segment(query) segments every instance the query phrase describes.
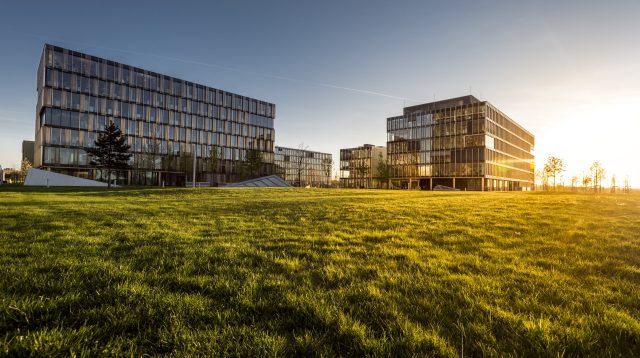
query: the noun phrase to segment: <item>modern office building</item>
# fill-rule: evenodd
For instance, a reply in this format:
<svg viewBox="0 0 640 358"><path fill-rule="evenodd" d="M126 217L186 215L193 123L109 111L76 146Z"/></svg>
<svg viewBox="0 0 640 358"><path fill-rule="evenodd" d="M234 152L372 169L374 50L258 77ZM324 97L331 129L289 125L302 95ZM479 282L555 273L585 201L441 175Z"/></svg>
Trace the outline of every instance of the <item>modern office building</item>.
<svg viewBox="0 0 640 358"><path fill-rule="evenodd" d="M341 187L352 188L377 188L382 187L386 184L379 180L378 168L379 162L387 162L387 149L383 146L375 146L370 144L366 144L360 147L340 149L340 181Z"/></svg>
<svg viewBox="0 0 640 358"><path fill-rule="evenodd" d="M196 156L196 181L223 183L242 179L241 166L249 150L260 150L263 163L259 175L273 174L275 105L270 103L93 56L46 44L43 50L37 75L38 102L37 106L34 166L40 168L85 178L103 180L101 172L91 166L86 151L109 122L113 121L125 134L132 151L131 169L118 174L120 184L165 185L182 185L186 179L192 180L193 154Z"/></svg>
<svg viewBox="0 0 640 358"><path fill-rule="evenodd" d="M27 159L32 166L34 162L34 152L35 142L33 141L23 140L22 145L22 160Z"/></svg>
<svg viewBox="0 0 640 358"><path fill-rule="evenodd" d="M332 165L333 167L332 155L328 153L322 153L299 148L289 148L276 146L274 159L275 169L276 173L282 177L287 182L293 186L300 187L310 186L315 187L329 187L331 183Z"/></svg>
<svg viewBox="0 0 640 358"><path fill-rule="evenodd" d="M530 190L534 183L534 136L488 102L479 100L472 95L413 106L404 108L403 115L386 119L388 137L387 148L393 188L431 189L438 185L452 187L464 190Z"/></svg>

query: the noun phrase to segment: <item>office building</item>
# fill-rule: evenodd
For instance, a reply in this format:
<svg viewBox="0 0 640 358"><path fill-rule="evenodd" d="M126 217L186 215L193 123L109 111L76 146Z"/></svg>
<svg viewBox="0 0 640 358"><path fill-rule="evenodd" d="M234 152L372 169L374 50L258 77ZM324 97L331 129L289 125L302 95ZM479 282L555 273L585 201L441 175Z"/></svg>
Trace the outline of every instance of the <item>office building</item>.
<svg viewBox="0 0 640 358"><path fill-rule="evenodd" d="M86 151L109 122L113 121L125 134L132 151L131 169L117 174L119 184L160 185L183 185L187 179L192 181L193 156L196 156L196 182L226 183L242 179L242 164L249 150L261 151L263 163L259 175L273 174L275 105L270 103L101 58L46 44L43 50L37 76L38 94L34 167L90 179L105 180L100 170L92 167Z"/></svg>
<svg viewBox="0 0 640 358"><path fill-rule="evenodd" d="M456 98L413 106L404 108L403 115L387 119L388 140L387 144L388 160L391 170L391 180L393 188L431 189L439 185L465 190L530 190L534 183L534 136L490 103L470 96Z"/></svg>
<svg viewBox="0 0 640 358"><path fill-rule="evenodd" d="M379 188L385 186L384 180L381 180L378 171L379 162L387 162L387 149L383 146L377 146L368 144L359 147L342 149L340 151L340 183L341 187L350 188Z"/></svg>
<svg viewBox="0 0 640 358"><path fill-rule="evenodd" d="M331 154L312 151L300 148L291 148L275 146L275 152L274 161L276 173L282 177L287 182L293 186L300 187L310 186L313 187L329 187L331 184L331 178L333 162Z"/></svg>

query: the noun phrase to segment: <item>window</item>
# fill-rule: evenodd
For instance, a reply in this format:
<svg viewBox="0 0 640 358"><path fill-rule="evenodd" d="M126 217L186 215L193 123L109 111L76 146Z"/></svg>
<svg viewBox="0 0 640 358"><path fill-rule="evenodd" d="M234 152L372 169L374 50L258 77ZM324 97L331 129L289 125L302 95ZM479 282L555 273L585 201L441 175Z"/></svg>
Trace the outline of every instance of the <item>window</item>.
<svg viewBox="0 0 640 358"><path fill-rule="evenodd" d="M71 57L72 65L72 71L76 73L81 73L82 64L81 59L81 58L74 56L69 56Z"/></svg>
<svg viewBox="0 0 640 358"><path fill-rule="evenodd" d="M108 84L106 81L102 81L102 79L99 83L99 95L102 96L108 96Z"/></svg>
<svg viewBox="0 0 640 358"><path fill-rule="evenodd" d="M122 78L121 83L123 83L128 84L129 80L129 70L127 68L123 68L122 71Z"/></svg>
<svg viewBox="0 0 640 358"><path fill-rule="evenodd" d="M61 130L58 128L52 128L51 131L51 144L58 145L60 144L60 134Z"/></svg>
<svg viewBox="0 0 640 358"><path fill-rule="evenodd" d="M57 149L58 148L46 147L44 149L44 163L47 164L51 164L55 163L55 149Z"/></svg>
<svg viewBox="0 0 640 358"><path fill-rule="evenodd" d="M63 54L59 52L54 51L53 54L53 67L56 68L62 69L63 67Z"/></svg>
<svg viewBox="0 0 640 358"><path fill-rule="evenodd" d="M62 87L67 90L70 90L71 88L71 75L68 73L63 73L62 76Z"/></svg>
<svg viewBox="0 0 640 358"><path fill-rule="evenodd" d="M78 146L80 145L79 132L78 130L71 130L71 146Z"/></svg>
<svg viewBox="0 0 640 358"><path fill-rule="evenodd" d="M45 82L46 86L52 87L53 85L52 72L50 69L46 69L45 74Z"/></svg>
<svg viewBox="0 0 640 358"><path fill-rule="evenodd" d="M72 93L70 94L72 103L71 104L71 108L75 110L80 110L80 95L78 94Z"/></svg>
<svg viewBox="0 0 640 358"><path fill-rule="evenodd" d="M53 106L60 107L61 105L61 92L58 90L53 90L53 98L52 103L53 101Z"/></svg>
<svg viewBox="0 0 640 358"><path fill-rule="evenodd" d="M79 113L77 112L69 112L70 124L69 126L72 128L78 128L79 126Z"/></svg>
<svg viewBox="0 0 640 358"><path fill-rule="evenodd" d="M62 111L60 126L65 127L69 127L71 119L70 118L70 112L68 111Z"/></svg>
<svg viewBox="0 0 640 358"><path fill-rule="evenodd" d="M106 75L106 79L110 81L113 81L115 76L114 75L115 70L113 65L107 65L106 68L107 72Z"/></svg>
<svg viewBox="0 0 640 358"><path fill-rule="evenodd" d="M80 113L79 122L79 128L82 129L87 129L88 127L88 114L86 113Z"/></svg>
<svg viewBox="0 0 640 358"><path fill-rule="evenodd" d="M90 91L90 79L86 77L82 77L81 79L79 78L81 85L80 91L84 93L89 93Z"/></svg>

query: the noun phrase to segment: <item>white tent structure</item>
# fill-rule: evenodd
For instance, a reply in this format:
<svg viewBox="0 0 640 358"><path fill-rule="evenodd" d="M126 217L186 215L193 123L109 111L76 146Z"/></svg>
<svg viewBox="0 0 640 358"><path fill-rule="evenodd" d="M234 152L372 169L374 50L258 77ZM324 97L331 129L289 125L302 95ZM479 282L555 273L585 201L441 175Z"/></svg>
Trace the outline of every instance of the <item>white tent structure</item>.
<svg viewBox="0 0 640 358"><path fill-rule="evenodd" d="M38 169L30 168L28 172L24 185L27 186L49 186L62 187L66 186L71 187L108 187L107 183L62 174Z"/></svg>

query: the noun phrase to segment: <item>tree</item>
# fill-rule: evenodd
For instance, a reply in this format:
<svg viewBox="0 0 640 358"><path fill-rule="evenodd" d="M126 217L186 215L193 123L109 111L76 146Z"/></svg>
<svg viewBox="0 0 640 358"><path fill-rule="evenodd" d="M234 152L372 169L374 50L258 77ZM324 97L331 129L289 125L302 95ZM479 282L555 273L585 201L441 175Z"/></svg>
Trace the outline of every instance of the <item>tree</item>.
<svg viewBox="0 0 640 358"><path fill-rule="evenodd" d="M213 181L218 179L214 175L218 173L220 158L221 158L220 153L218 147L214 145L209 149L208 156L206 160L206 172L213 174L211 177L211 184L213 184Z"/></svg>
<svg viewBox="0 0 640 358"><path fill-rule="evenodd" d="M548 188L548 173L544 170L538 170L535 172L535 176L538 183L539 182L542 187L542 190L547 190Z"/></svg>
<svg viewBox="0 0 640 358"><path fill-rule="evenodd" d="M211 173L217 173L219 165L220 155L218 147L214 145L209 151L207 161L207 171Z"/></svg>
<svg viewBox="0 0 640 358"><path fill-rule="evenodd" d="M296 167L295 167L297 178L297 186L300 187L304 186L302 179L303 174L308 168L309 164L305 157L305 153L309 147L304 145L304 143L299 143L298 149L301 153L300 155L295 157L295 163Z"/></svg>
<svg viewBox="0 0 640 358"><path fill-rule="evenodd" d="M388 184L391 177L390 167L387 162L383 158L383 157L382 153L379 153L378 163L376 168L376 172L378 180L382 183L384 183L388 188Z"/></svg>
<svg viewBox="0 0 640 358"><path fill-rule="evenodd" d="M571 189L572 191L576 191L577 189L579 178L577 175L573 175L571 179L571 183L572 187Z"/></svg>
<svg viewBox="0 0 640 358"><path fill-rule="evenodd" d="M29 170L32 166L28 159L24 158L23 159L21 163L20 176L20 181L23 182L25 181L27 174Z"/></svg>
<svg viewBox="0 0 640 358"><path fill-rule="evenodd" d="M583 174L582 182L585 192L587 191L589 186L592 181L592 177L587 175L585 175Z"/></svg>
<svg viewBox="0 0 640 358"><path fill-rule="evenodd" d="M365 163L365 159L358 159L355 169L357 174L358 179L360 179L360 188L365 188L365 180L369 170L369 166Z"/></svg>
<svg viewBox="0 0 640 358"><path fill-rule="evenodd" d="M260 175L263 163L262 152L257 149L249 149L246 153L244 162L242 166L242 170L244 175L252 178Z"/></svg>
<svg viewBox="0 0 640 358"><path fill-rule="evenodd" d="M327 159L323 159L322 163L324 174L328 180L324 183L328 186L332 185L331 184L331 176L333 168L333 160L330 158L325 158Z"/></svg>
<svg viewBox="0 0 640 358"><path fill-rule="evenodd" d="M596 191L600 192L602 188L602 181L605 177L605 171L604 169L598 161L594 161L590 169L590 172L593 179L594 191Z"/></svg>
<svg viewBox="0 0 640 358"><path fill-rule="evenodd" d="M556 178L557 174L565 171L565 167L562 159L552 156L547 158L547 162L544 166L543 170L549 177L553 177L553 181L554 189L555 191L556 185Z"/></svg>
<svg viewBox="0 0 640 358"><path fill-rule="evenodd" d="M616 192L616 179L615 175L612 175L611 182L611 192L614 193Z"/></svg>
<svg viewBox="0 0 640 358"><path fill-rule="evenodd" d="M128 162L132 155L129 151L130 147L126 142L126 138L118 127L111 121L104 131L100 133L99 137L95 141L93 148L88 148L87 151L91 158L90 164L102 169L107 171L108 188L111 188L111 174L113 170L124 169L130 168Z"/></svg>

